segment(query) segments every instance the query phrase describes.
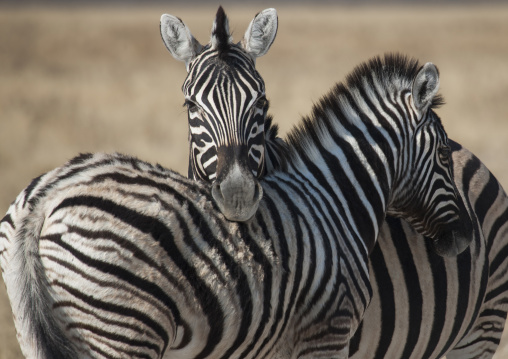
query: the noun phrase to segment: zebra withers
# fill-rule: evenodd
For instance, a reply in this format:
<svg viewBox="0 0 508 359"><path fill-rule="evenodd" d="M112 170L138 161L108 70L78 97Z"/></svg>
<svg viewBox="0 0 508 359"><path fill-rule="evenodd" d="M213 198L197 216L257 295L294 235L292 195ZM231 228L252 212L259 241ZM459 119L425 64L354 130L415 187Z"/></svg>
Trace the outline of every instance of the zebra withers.
<svg viewBox="0 0 508 359"><path fill-rule="evenodd" d="M257 14L250 24L241 42L234 45L229 29L229 22L223 9L220 6L213 24L210 43L203 46L194 38L186 25L177 17L166 14L162 15L160 25L162 39L170 53L177 59L185 62L188 74L182 87L189 115L189 177L213 182L212 195L226 218L237 221L249 220L255 213L263 192L258 180L265 166L264 142L266 113L268 105L265 95L265 86L263 80L255 68L255 60L266 53L275 39L277 28L277 15L275 9L267 9Z"/></svg>
<svg viewBox="0 0 508 359"><path fill-rule="evenodd" d="M430 242L445 254L454 254L467 245L459 229L447 227L444 222L453 222L466 212L456 195L447 150L447 138L440 121L432 110L438 87L438 72L431 63L420 68L417 62L398 56L374 59L359 67L314 108L313 115L291 134L287 171L275 171L261 181L265 193L255 216L248 222L227 221L216 205L209 184L196 182L171 171L123 155L85 154L34 180L17 198L0 224L1 265L22 350L28 358L124 357L169 358L285 358L348 357L350 338L357 329L372 295L367 258L388 210L421 224L421 228L438 243ZM357 102L369 81L388 91L391 111L399 115L382 121L362 111ZM446 203L446 209L429 221L426 215L439 203ZM423 200L435 186L418 186L426 181L441 184L431 201ZM411 191L416 194L410 204L401 197ZM372 146L367 139L376 138L378 146ZM370 101L379 104L373 92Z"/></svg>

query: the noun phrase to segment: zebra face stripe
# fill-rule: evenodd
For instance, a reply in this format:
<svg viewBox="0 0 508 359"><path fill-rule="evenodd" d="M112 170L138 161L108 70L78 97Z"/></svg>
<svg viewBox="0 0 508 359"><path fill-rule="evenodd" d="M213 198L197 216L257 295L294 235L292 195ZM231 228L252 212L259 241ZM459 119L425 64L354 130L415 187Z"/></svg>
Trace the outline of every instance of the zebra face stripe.
<svg viewBox="0 0 508 359"><path fill-rule="evenodd" d="M267 113L268 103L265 98L264 82L256 70L252 61L242 49L232 46L226 56L208 48L190 64L189 74L183 86L189 117L189 137L190 147L189 172L192 177L208 182L214 182L212 193L218 205L227 218L241 221L249 219L255 212L262 195L262 190L257 179L263 175L265 164L265 134L264 127Z"/></svg>
<svg viewBox="0 0 508 359"><path fill-rule="evenodd" d="M189 115L190 150L191 162L194 167L196 178L207 181L214 181L218 176L217 172L218 162L232 159L222 159L217 154L219 147L238 146L247 146L248 159L237 158L245 167L249 169L254 177L258 177L262 174L264 166L264 125L268 105L264 95L264 82L254 67L253 63L242 50L232 47L226 59L219 59L217 51L208 49L191 63L188 76L184 83L183 88Z"/></svg>
<svg viewBox="0 0 508 359"><path fill-rule="evenodd" d="M265 97L265 85L255 66L256 59L266 53L275 39L278 23L276 11L272 9L267 9L257 14L249 25L241 41L235 45L229 29L229 22L223 8L219 7L212 29L210 43L204 47L193 37L188 28L179 18L166 14L161 16L161 36L168 50L177 59L185 62L188 75L182 87L189 114L189 139L190 145L189 168L189 177L208 182L214 182L214 197L221 208L225 207L224 213L237 213L232 216L225 215L230 220L244 221L248 219L245 215L256 213L261 195L256 192L253 197L252 188L262 191L257 179L265 172L264 138L265 121L268 106ZM234 148L247 146L246 154L241 157L223 157L220 153L240 153ZM219 151L219 148L229 148L233 151ZM234 166L225 165L226 160L232 162ZM215 183L219 177L225 182ZM236 198L228 198L226 194L231 194ZM231 172L231 168L237 169L235 173ZM241 179L239 173L246 177ZM234 208L226 208L232 204Z"/></svg>

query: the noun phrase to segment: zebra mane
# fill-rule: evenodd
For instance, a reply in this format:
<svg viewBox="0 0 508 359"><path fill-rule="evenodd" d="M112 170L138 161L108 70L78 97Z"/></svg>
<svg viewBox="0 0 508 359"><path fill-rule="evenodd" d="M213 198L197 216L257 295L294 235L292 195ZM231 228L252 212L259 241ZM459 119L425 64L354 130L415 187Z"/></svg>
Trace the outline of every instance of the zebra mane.
<svg viewBox="0 0 508 359"><path fill-rule="evenodd" d="M376 78L381 80L385 86L392 86L394 83L411 84L423 65L421 65L417 59L409 57L399 53L386 53L384 57L376 56L365 62L357 66L350 74L346 76L346 88L359 88L364 86L363 82L367 79L370 85L372 85L372 73L374 73ZM444 98L439 94L432 100L431 108L438 108L444 104Z"/></svg>
<svg viewBox="0 0 508 359"><path fill-rule="evenodd" d="M303 117L302 121L291 130L286 139L291 150L287 160L291 162L292 154L305 153L311 143L323 143L323 134L332 132L328 130L333 128L333 120L351 124L350 116L345 116L352 111L359 115L362 109L352 108L358 96L368 98L366 92L368 87L384 87L387 94L396 89L406 88L410 89L414 78L422 67L418 60L396 53L387 53L383 57L377 56L359 65L346 77L345 81L338 83L312 107L311 115ZM434 109L444 104L443 97L439 94L434 97L430 108ZM361 122L361 116L357 119Z"/></svg>
<svg viewBox="0 0 508 359"><path fill-rule="evenodd" d="M213 25L212 30L211 41L211 45L212 49L218 50L219 58L224 59L226 56L231 46L232 42L232 37L229 30L229 21L225 12L221 6L219 6Z"/></svg>
<svg viewBox="0 0 508 359"><path fill-rule="evenodd" d="M279 126L273 122L273 115L267 115L264 126L265 128L265 145L267 149L265 153L266 161L266 174L269 174L276 170L287 171L287 161L289 150L287 145L285 141L278 136Z"/></svg>

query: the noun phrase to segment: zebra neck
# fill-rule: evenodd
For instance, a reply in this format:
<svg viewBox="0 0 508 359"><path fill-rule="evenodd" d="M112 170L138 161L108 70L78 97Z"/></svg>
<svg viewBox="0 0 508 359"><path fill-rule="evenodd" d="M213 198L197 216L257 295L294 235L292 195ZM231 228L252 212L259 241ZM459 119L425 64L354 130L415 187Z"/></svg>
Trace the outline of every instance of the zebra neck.
<svg viewBox="0 0 508 359"><path fill-rule="evenodd" d="M333 129L329 131L320 130L306 133L306 136L301 136L298 148L293 148L294 152L289 165L289 171L310 182L328 195L330 200L338 204L339 216L352 224L351 233L355 240L363 242L369 253L374 245L381 225L385 217L391 191L396 165L397 152L390 146L375 142L373 138L365 134L374 133L369 129L349 123L347 126L337 120L333 125Z"/></svg>

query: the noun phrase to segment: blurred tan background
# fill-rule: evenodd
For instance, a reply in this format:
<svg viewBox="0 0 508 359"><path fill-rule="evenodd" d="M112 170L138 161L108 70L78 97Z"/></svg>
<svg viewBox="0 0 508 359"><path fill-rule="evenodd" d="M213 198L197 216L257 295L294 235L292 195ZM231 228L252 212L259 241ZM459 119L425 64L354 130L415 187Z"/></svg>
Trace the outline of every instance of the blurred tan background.
<svg viewBox="0 0 508 359"><path fill-rule="evenodd" d="M141 7L0 7L0 212L4 213L10 203L32 178L59 165L80 152L119 151L186 173L187 159L187 117L180 88L186 75L184 64L173 59L162 43L159 33L159 17L164 12L181 17L201 43L207 43L217 5L190 7L160 4ZM472 6L303 6L278 6L276 2L265 6L225 6L235 40L239 41L253 16L265 7L276 6L279 14L279 32L274 44L266 56L257 60L257 66L265 81L272 112L284 133L310 110L312 104L356 65L374 55L392 51L398 51L437 64L441 74L441 91L448 103L438 110L449 136L471 150L486 163L507 190L508 183L508 5ZM0 359L21 358L15 336L3 282L0 286ZM502 344L496 359L508 358L508 345Z"/></svg>

